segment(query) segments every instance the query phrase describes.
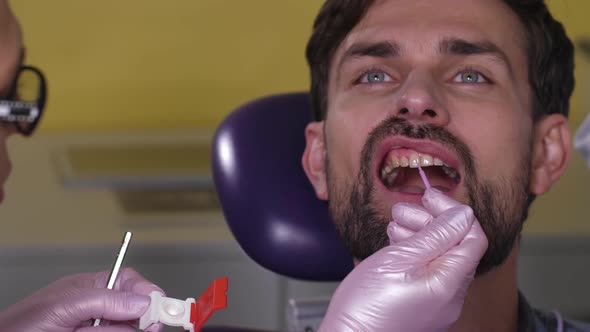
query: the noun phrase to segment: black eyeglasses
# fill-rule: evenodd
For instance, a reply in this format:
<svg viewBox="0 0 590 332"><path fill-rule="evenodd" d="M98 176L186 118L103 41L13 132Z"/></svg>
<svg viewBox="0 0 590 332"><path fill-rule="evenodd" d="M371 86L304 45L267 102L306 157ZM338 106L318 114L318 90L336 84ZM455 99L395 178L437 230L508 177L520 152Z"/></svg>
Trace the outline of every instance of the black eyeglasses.
<svg viewBox="0 0 590 332"><path fill-rule="evenodd" d="M15 79L6 97L0 100L0 121L5 122L12 123L20 134L27 136L31 136L38 124L42 116L46 100L46 82L44 76L40 70L34 67L24 65L20 67Z"/></svg>

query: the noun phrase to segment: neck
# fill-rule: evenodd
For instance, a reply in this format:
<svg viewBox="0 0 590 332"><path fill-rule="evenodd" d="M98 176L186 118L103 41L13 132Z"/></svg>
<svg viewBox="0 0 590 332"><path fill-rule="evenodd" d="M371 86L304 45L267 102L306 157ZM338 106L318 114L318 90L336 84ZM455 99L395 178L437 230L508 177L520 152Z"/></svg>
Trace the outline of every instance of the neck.
<svg viewBox="0 0 590 332"><path fill-rule="evenodd" d="M518 316L517 260L518 250L518 241L513 248L508 258L502 265L487 273L476 277L469 288L460 318L456 322L449 330L449 332L461 332L472 331L489 332L493 331L500 332L517 332Z"/></svg>

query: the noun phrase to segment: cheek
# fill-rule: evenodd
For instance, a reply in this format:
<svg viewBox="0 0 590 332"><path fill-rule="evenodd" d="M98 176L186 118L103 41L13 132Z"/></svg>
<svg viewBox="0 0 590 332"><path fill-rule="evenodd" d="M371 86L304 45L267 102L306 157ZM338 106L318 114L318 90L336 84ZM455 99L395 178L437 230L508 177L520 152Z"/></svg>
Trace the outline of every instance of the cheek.
<svg viewBox="0 0 590 332"><path fill-rule="evenodd" d="M340 109L336 110L329 110L330 114L326 122L327 152L331 170L337 177L357 177L360 167L360 162L366 162L361 160L361 153L367 138L369 132L372 128L372 124L370 121L375 117L363 115L348 109Z"/></svg>
<svg viewBox="0 0 590 332"><path fill-rule="evenodd" d="M521 171L523 158L529 158L528 150L532 127L529 115L518 117L509 117L505 116L487 117L482 116L475 120L471 120L472 125L457 130L462 133L460 139L467 143L471 149L474 156L478 173L482 179L490 179L501 175L510 179L514 173Z"/></svg>

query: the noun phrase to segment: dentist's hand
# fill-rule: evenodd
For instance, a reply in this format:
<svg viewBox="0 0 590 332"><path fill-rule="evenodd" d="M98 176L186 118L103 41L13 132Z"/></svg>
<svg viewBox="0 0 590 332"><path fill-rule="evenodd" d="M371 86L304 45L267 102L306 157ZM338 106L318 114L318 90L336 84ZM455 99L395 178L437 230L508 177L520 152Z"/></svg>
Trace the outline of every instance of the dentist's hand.
<svg viewBox="0 0 590 332"><path fill-rule="evenodd" d="M319 331L326 332L366 331L371 332L387 331L422 332L445 331L459 318L468 288L473 279L477 266L487 247L487 240L470 207L457 202L435 190L427 189L422 199L424 208L411 204L397 204L392 209L393 222L388 226L388 234L393 244L380 250L363 261L345 278L332 297L328 310ZM397 236L399 241L392 240L392 236ZM416 233L411 229L420 229Z"/></svg>
<svg viewBox="0 0 590 332"><path fill-rule="evenodd" d="M133 323L146 311L150 303L149 295L153 290L164 292L158 287L144 278L134 270L125 268L121 270L113 291L105 288L109 272L79 274L68 276L58 280L8 308L0 313L0 330L14 332L134 332ZM101 327L91 327L91 319L102 318ZM159 331L164 327L160 324L156 324L145 330L152 332Z"/></svg>

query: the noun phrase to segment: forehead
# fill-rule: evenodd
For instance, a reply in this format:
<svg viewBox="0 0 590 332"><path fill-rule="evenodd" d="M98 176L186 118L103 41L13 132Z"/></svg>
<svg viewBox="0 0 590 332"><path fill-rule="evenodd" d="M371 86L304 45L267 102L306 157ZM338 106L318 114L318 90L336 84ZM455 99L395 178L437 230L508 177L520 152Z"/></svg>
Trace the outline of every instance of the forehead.
<svg viewBox="0 0 590 332"><path fill-rule="evenodd" d="M337 63L347 49L356 43L388 41L393 41L406 51L418 52L435 50L440 42L445 39L454 38L492 43L502 50L515 65L523 65L518 63L526 58L525 31L516 14L501 0L377 0L359 23L355 26L337 49L333 63Z"/></svg>

